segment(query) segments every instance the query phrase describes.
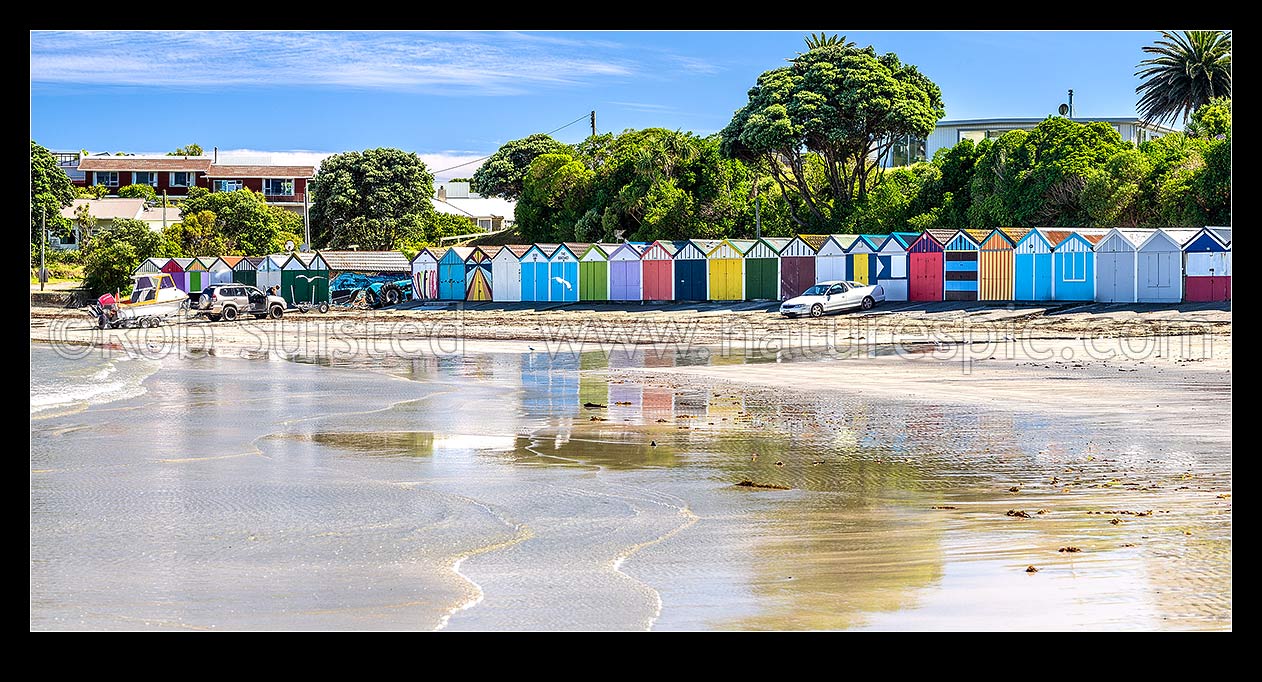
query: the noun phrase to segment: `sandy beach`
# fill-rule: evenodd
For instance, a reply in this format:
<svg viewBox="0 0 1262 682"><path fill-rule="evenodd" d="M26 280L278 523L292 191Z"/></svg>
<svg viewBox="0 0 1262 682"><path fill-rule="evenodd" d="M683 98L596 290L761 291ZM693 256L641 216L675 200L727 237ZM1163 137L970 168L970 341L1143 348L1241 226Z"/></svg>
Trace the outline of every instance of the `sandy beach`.
<svg viewBox="0 0 1262 682"><path fill-rule="evenodd" d="M429 310L289 316L285 320L100 332L72 312L36 308L32 315L31 610L35 629L325 629L1231 629L1231 312L1211 307L1166 309L972 309L944 304L817 320L783 320L760 309L723 314L705 310L637 312L594 310ZM64 377L85 399L35 406L50 390L35 375Z"/></svg>

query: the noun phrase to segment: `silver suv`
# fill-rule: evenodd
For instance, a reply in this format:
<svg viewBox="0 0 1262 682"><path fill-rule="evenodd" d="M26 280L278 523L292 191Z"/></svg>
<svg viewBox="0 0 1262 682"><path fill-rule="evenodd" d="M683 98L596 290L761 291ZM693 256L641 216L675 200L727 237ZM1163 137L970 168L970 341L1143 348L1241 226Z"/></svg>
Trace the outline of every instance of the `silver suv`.
<svg viewBox="0 0 1262 682"><path fill-rule="evenodd" d="M255 287L242 284L215 284L204 289L199 296L195 314L205 314L210 321L215 322L221 320L234 321L243 315L249 314L258 319L266 318L281 319L288 303L281 297L266 294Z"/></svg>

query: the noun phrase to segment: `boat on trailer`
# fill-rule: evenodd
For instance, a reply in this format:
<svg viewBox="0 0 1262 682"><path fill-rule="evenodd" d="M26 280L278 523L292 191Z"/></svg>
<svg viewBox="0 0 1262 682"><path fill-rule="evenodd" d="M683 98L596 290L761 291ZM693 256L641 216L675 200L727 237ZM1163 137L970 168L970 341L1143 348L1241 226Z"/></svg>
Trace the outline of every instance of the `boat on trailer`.
<svg viewBox="0 0 1262 682"><path fill-rule="evenodd" d="M190 307L188 294L177 288L170 273L144 273L133 275L134 287L128 300L120 301L114 295L106 294L98 298L97 302L88 306L89 313L95 317L99 328L140 327L153 327L163 323L165 319L179 314Z"/></svg>

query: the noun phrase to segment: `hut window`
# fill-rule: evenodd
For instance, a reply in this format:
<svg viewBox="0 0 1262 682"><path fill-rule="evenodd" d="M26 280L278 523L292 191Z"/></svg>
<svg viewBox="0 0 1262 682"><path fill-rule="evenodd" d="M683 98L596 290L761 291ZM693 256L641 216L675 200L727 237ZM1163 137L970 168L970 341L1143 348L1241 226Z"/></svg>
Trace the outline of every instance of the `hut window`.
<svg viewBox="0 0 1262 682"><path fill-rule="evenodd" d="M1062 264L1062 279L1065 281L1086 281L1086 252L1065 252Z"/></svg>
<svg viewBox="0 0 1262 682"><path fill-rule="evenodd" d="M904 255L892 255L890 263L890 278L907 278L907 257Z"/></svg>

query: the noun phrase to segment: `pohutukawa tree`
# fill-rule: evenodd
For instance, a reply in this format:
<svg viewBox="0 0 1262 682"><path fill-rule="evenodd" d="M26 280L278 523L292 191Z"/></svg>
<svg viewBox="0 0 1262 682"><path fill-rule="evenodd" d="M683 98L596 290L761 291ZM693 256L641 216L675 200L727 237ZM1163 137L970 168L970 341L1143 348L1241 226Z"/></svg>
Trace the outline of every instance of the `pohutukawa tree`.
<svg viewBox="0 0 1262 682"><path fill-rule="evenodd" d="M1153 45L1144 47L1143 52L1157 56L1140 62L1137 74L1144 82L1135 89L1141 97L1137 107L1142 117L1149 122L1173 121L1181 116L1185 125L1192 112L1216 98L1231 98L1231 33L1227 31L1185 31L1180 33L1161 31L1162 38Z"/></svg>
<svg viewBox="0 0 1262 682"><path fill-rule="evenodd" d="M809 214L792 216L799 226L836 224L852 202L860 202L882 179L878 162L898 138L907 136L926 137L945 113L940 88L911 65L903 64L894 53L878 55L873 47L857 48L843 37L808 40L814 48L789 60L791 65L764 72L748 92L749 103L738 111L721 134L724 154L738 158L763 161L784 193L798 195Z"/></svg>

